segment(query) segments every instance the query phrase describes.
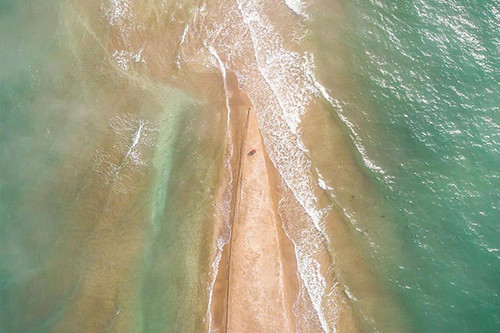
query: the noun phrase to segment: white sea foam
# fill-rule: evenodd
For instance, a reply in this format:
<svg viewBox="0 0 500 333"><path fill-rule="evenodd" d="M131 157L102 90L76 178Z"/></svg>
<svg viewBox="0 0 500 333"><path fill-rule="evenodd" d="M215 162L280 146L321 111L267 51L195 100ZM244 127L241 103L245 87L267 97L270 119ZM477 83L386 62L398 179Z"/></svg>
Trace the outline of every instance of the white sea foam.
<svg viewBox="0 0 500 333"><path fill-rule="evenodd" d="M133 137L132 142L125 156L124 155L124 160L125 160L130 156L135 155L137 156L136 152L135 154L135 149L141 137L141 133L145 124L146 123L142 120L139 120L138 125L139 125L137 130Z"/></svg>
<svg viewBox="0 0 500 333"><path fill-rule="evenodd" d="M322 209L315 204L314 189L310 170L311 166L307 150L301 139L300 123L308 105L314 96L314 87L308 83L307 73L313 70L310 56L306 53L302 54L285 49L281 38L267 18L259 13L259 9L255 2L239 1L239 9L242 14L244 22L249 29L252 42L254 47L257 67L266 86L249 83L248 86L252 100L256 105L258 112L259 124L265 135L264 136L271 158L287 184L303 207L310 215L318 230L323 233L321 222L324 216Z"/></svg>
<svg viewBox="0 0 500 333"><path fill-rule="evenodd" d="M129 0L108 0L106 6L105 2L101 3L101 8L110 25L118 27L122 32L127 32L131 28L131 24L133 16L133 13L131 9L131 5Z"/></svg>
<svg viewBox="0 0 500 333"><path fill-rule="evenodd" d="M212 55L213 55L217 62L220 71L222 76L223 84L225 95L225 102L227 113L227 121L226 125L229 126L231 111L229 104L229 92L227 84L227 76L226 69L222 61L217 52L212 46L207 47ZM231 132L228 126L228 135L231 135Z"/></svg>
<svg viewBox="0 0 500 333"><path fill-rule="evenodd" d="M320 187L321 188L326 191L330 191L333 195L333 191L334 189L332 187L328 186L322 175L317 168L315 169L318 176L317 182Z"/></svg>
<svg viewBox="0 0 500 333"><path fill-rule="evenodd" d="M234 150L232 143L232 134L230 126L231 109L229 103L229 90L227 84L227 76L226 69L220 57L213 47L209 46L208 48L210 52L217 61L222 78L225 96L225 103L227 111L226 116L226 157L225 161L226 173L228 177L228 183L223 195L222 207L220 213L223 217L225 223L216 243L215 257L212 263L212 269L208 284L209 300L206 315L204 320L208 320L208 331L213 332L211 307L213 300L213 295L214 287L217 277L223 249L226 244L230 241L231 233L232 232L230 223L231 201L233 185L233 180L231 160L233 156Z"/></svg>
<svg viewBox="0 0 500 333"><path fill-rule="evenodd" d="M310 17L306 11L306 5L303 1L299 0L285 0L285 3L287 6L289 8L296 14L303 17L308 18Z"/></svg>
<svg viewBox="0 0 500 333"><path fill-rule="evenodd" d="M142 157L147 148L154 145L154 135L157 131L157 127L155 123L150 122L129 114L124 114L113 117L109 122L109 126L112 131L114 144L109 148L100 148L96 150L94 171L103 176L105 184L113 184L113 190L117 192L128 192L130 188L128 181L135 173L141 173L146 164L146 159Z"/></svg>
<svg viewBox="0 0 500 333"><path fill-rule="evenodd" d="M100 7L104 17L107 19L109 25L119 30L125 42L127 38L132 31L136 31L145 30L145 26L143 23L139 23L135 20L133 8L133 3L129 0L106 0L101 3Z"/></svg>
<svg viewBox="0 0 500 333"><path fill-rule="evenodd" d="M310 54L291 51L285 49L282 38L274 28L271 22L263 13L262 3L255 1L238 1L238 8L249 31L255 55L258 70L265 83L256 85L253 81L248 83L248 90L258 112L259 122L270 157L290 190L309 216L318 234L327 239L323 225L328 208L318 206L315 191L308 152L301 139L300 123L308 105L317 93L309 80L315 68ZM320 271L320 267L309 245L295 243L299 273L325 332L329 332L335 327L329 323L322 305L326 290L325 280ZM308 244L317 244L322 241L316 238L310 239L306 228L301 236L302 240L309 239Z"/></svg>
<svg viewBox="0 0 500 333"><path fill-rule="evenodd" d="M189 31L189 24L186 24L182 33L179 45L179 50L175 61L178 69L179 68L181 67L181 58L183 57L182 50L182 46L184 43L186 39L186 37Z"/></svg>
<svg viewBox="0 0 500 333"><path fill-rule="evenodd" d="M115 51L112 56L118 66L119 67L123 70L128 70L130 66L131 63L145 63L145 59L142 57L143 47L136 52L133 52L125 50L115 50Z"/></svg>
<svg viewBox="0 0 500 333"><path fill-rule="evenodd" d="M189 24L186 24L181 37L180 44L181 46L184 43L186 36L189 30Z"/></svg>

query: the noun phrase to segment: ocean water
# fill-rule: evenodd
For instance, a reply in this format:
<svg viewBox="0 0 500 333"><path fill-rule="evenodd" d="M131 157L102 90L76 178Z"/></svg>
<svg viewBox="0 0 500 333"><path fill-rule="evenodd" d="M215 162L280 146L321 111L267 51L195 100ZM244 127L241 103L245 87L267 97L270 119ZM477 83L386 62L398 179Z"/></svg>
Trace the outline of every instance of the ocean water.
<svg viewBox="0 0 500 333"><path fill-rule="evenodd" d="M0 332L91 331L202 331L208 300L207 286L211 258L204 255L213 247L209 239L214 227L214 198L222 159L225 119L217 110L223 106L223 99L210 99L202 94L190 95L165 81L139 74L133 77L124 70L133 63L143 64L140 58L134 63L127 52L108 51L103 45L114 42L105 34L97 35L102 23L109 24L99 3L77 5L64 1L10 1L2 1L0 12L0 31L2 68L0 72L1 134Z"/></svg>
<svg viewBox="0 0 500 333"><path fill-rule="evenodd" d="M342 112L352 125L358 138L348 131L353 140L359 140L363 153L370 162L362 161L379 194L384 197L386 214L392 220L379 223L379 228L392 228L399 244L385 238L384 234L374 235L367 247L380 275L408 314L408 327L417 332L495 332L499 326L500 214L500 144L499 84L500 80L499 33L500 21L498 1L402 1L386 2L363 0L342 3L334 8L325 2L321 11L316 10L314 35L320 45L322 77L335 92L335 96L345 103ZM340 75L346 82L335 82Z"/></svg>
<svg viewBox="0 0 500 333"><path fill-rule="evenodd" d="M295 249L301 290L294 308L301 332L335 332L340 311L335 301L345 294L361 331L398 332L492 332L500 325L500 213L500 99L500 3L496 1L325 1L274 1L254 0L178 2L155 1L107 0L76 3L64 0L32 1L3 0L0 4L0 315L0 332L92 331L197 332L212 330L209 311L221 247L227 240L226 210L219 207L220 189L229 158L227 76L233 74L254 105L267 152L283 180L284 192L278 209Z"/></svg>

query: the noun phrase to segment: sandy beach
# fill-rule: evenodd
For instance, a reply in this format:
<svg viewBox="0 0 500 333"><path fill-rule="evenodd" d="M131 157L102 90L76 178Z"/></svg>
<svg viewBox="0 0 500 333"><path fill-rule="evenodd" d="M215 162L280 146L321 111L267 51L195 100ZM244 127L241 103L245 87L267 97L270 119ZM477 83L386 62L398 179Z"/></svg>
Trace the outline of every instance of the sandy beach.
<svg viewBox="0 0 500 333"><path fill-rule="evenodd" d="M292 263L284 258L282 248L291 244L285 244L286 240L280 237L280 221L276 209L277 203L274 199L272 193L275 189L266 162L265 148L262 142L255 115L250 107L245 125L245 138L242 146L240 174L238 182L232 235L229 245L229 267L228 280L229 290L227 294L227 331L234 332L261 332L265 331L284 332L295 332L291 300L296 292L294 277L286 276L284 266Z"/></svg>
<svg viewBox="0 0 500 333"><path fill-rule="evenodd" d="M230 222L232 226L231 235L223 249L216 280L214 284L210 312L210 331L225 332L297 332L297 317L304 308L293 308L299 297L299 275L297 269L296 254L291 241L283 228L284 224L278 210L278 204L283 195L281 177L268 157L253 106L245 92L239 90L236 78L232 73L228 73L227 82L229 105L231 109L230 127L233 149L233 155L231 160L233 185L231 189L232 202L229 214ZM345 305L345 299L339 300L338 306L343 308L340 312L344 316L338 321L346 333L353 331L352 314ZM227 184L227 180L223 180L222 184Z"/></svg>
<svg viewBox="0 0 500 333"><path fill-rule="evenodd" d="M500 326L500 245L499 208L500 197L499 64L497 36L500 29L499 0L481 1L465 7L463 1L409 1L261 0L142 1L128 0L70 1L58 0L32 1L0 0L1 67L0 72L0 333L35 332L257 333L432 332L496 332Z"/></svg>

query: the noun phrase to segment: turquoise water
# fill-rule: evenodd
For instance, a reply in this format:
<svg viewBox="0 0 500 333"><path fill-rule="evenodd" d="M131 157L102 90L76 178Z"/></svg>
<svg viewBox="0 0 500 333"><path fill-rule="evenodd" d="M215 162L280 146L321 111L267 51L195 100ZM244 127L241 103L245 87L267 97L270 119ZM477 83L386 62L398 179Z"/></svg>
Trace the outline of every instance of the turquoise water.
<svg viewBox="0 0 500 333"><path fill-rule="evenodd" d="M331 50L343 50L325 55L323 65L349 78L347 86L338 86L335 95L346 103L345 113L359 130L362 143L370 160L381 169L367 169L394 216L390 225L403 245L396 249L391 241L377 238L378 251L370 251L379 272L411 318L407 324L416 332L494 332L500 325L500 98L500 3L496 1L392 1L358 0L344 3L332 13L317 13L318 21L330 21L330 27L340 28L332 38L325 37L327 28L318 23L317 39Z"/></svg>
<svg viewBox="0 0 500 333"><path fill-rule="evenodd" d="M223 135L224 118L212 114L213 107L205 101L195 99L166 84L144 89L133 84L106 64L106 57L61 1L1 1L0 7L0 205L0 332L107 331L198 331L202 328L207 305L207 278L210 267L209 258L199 254L209 252L211 243L193 235L211 234L213 226L213 200L218 162L222 162L220 141ZM110 181L106 175L117 151L121 151L119 171Z"/></svg>
<svg viewBox="0 0 500 333"><path fill-rule="evenodd" d="M164 21L173 41L163 41L164 31L155 30L137 44L150 46L151 72L123 71L115 65L114 51L127 46L107 35L109 29L98 3L71 8L66 1L0 1L0 269L0 332L44 332L79 327L81 318L92 319L114 331L203 331L208 299L207 281L210 271L214 216L214 205L224 153L224 92L217 69L206 69L201 55L192 74L173 71L177 48L184 26L171 18L157 17L154 10L144 12ZM342 116L353 124L365 154L364 159L353 143L349 144L379 196L381 215L365 222L359 240L385 292L395 298L410 332L494 332L500 326L500 51L500 1L395 1L353 0L348 2L314 1L307 9L312 20L304 20L318 49L314 54L319 79L344 106ZM144 160L127 162L123 180L103 181L100 174L119 152L124 162L131 152ZM339 180L338 201L349 208L353 184L366 184ZM173 13L189 22L194 11L178 8ZM157 81L175 81L188 92ZM198 87L219 87L202 95ZM358 215L369 220L372 207ZM223 57L233 46L217 49ZM108 296L112 304L96 307ZM335 167L324 175L344 172ZM95 156L104 151L105 164ZM321 142L316 145L317 155L322 155ZM198 42L191 36L185 44ZM382 317L394 315L387 309ZM104 278L91 275L100 271ZM93 293L105 296L92 298Z"/></svg>

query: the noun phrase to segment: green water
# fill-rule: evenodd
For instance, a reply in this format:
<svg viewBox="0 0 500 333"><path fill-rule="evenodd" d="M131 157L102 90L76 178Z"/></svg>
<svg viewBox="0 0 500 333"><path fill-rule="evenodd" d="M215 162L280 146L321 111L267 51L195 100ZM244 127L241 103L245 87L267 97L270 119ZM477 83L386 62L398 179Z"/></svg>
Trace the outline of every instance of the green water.
<svg viewBox="0 0 500 333"><path fill-rule="evenodd" d="M74 331L78 328L84 331L201 331L208 301L207 280L210 261L204 254L211 250L211 243L192 234L203 235L212 233L214 217L213 203L222 155L225 119L211 113L213 106L202 100L197 100L168 85L159 84L147 89L132 84L103 64L104 54L94 43L88 44L93 37L77 24L73 34L79 34L78 44L68 31L75 23L62 1L3 1L0 5L0 163L0 332ZM106 178L109 166L117 162L112 153L116 150L129 151L121 161L120 170L112 179ZM137 150L132 150L137 133L141 134ZM142 133L137 131L142 120L145 124ZM98 76L93 69L97 62L100 71ZM106 303L108 298L114 304L110 307ZM94 316L100 324L93 325ZM131 151L134 158L127 159Z"/></svg>
<svg viewBox="0 0 500 333"><path fill-rule="evenodd" d="M392 228L401 245L396 247L393 241L379 234L371 236L376 246L366 245L381 276L410 316L408 324L414 332L494 332L500 324L500 206L500 69L500 14L498 1L378 1L360 0L343 3L333 9L325 4L324 12L315 12L315 37L322 46L321 54L324 78L334 90L334 95L345 103L344 113L356 128L369 159L381 169L367 169L390 209L391 222L384 222L378 228ZM342 82L337 82L339 77L347 78Z"/></svg>
<svg viewBox="0 0 500 333"><path fill-rule="evenodd" d="M0 332L68 331L76 326L88 331L199 332L205 329L211 244L208 240L214 229L214 204L224 152L224 93L219 90L216 104L163 81L122 75L101 47L117 41L97 38L99 31L65 1L0 1ZM500 3L496 1L395 1L355 0L347 2L313 1L308 8L312 18L305 23L311 31L318 76L332 96L344 103L341 111L325 104L333 120L342 124L342 116L354 126L357 137L344 125L345 135L375 192L365 197L378 196L383 215L372 219L361 213L359 242L382 288L400 306L408 332L495 332L500 324L500 98ZM334 188L339 203L351 210L351 188ZM140 133L146 142L135 148L134 139ZM393 314L381 304L379 311L389 319ZM93 318L103 326L93 326L81 318ZM366 152L364 161L354 142ZM121 151L121 160L112 154Z"/></svg>

